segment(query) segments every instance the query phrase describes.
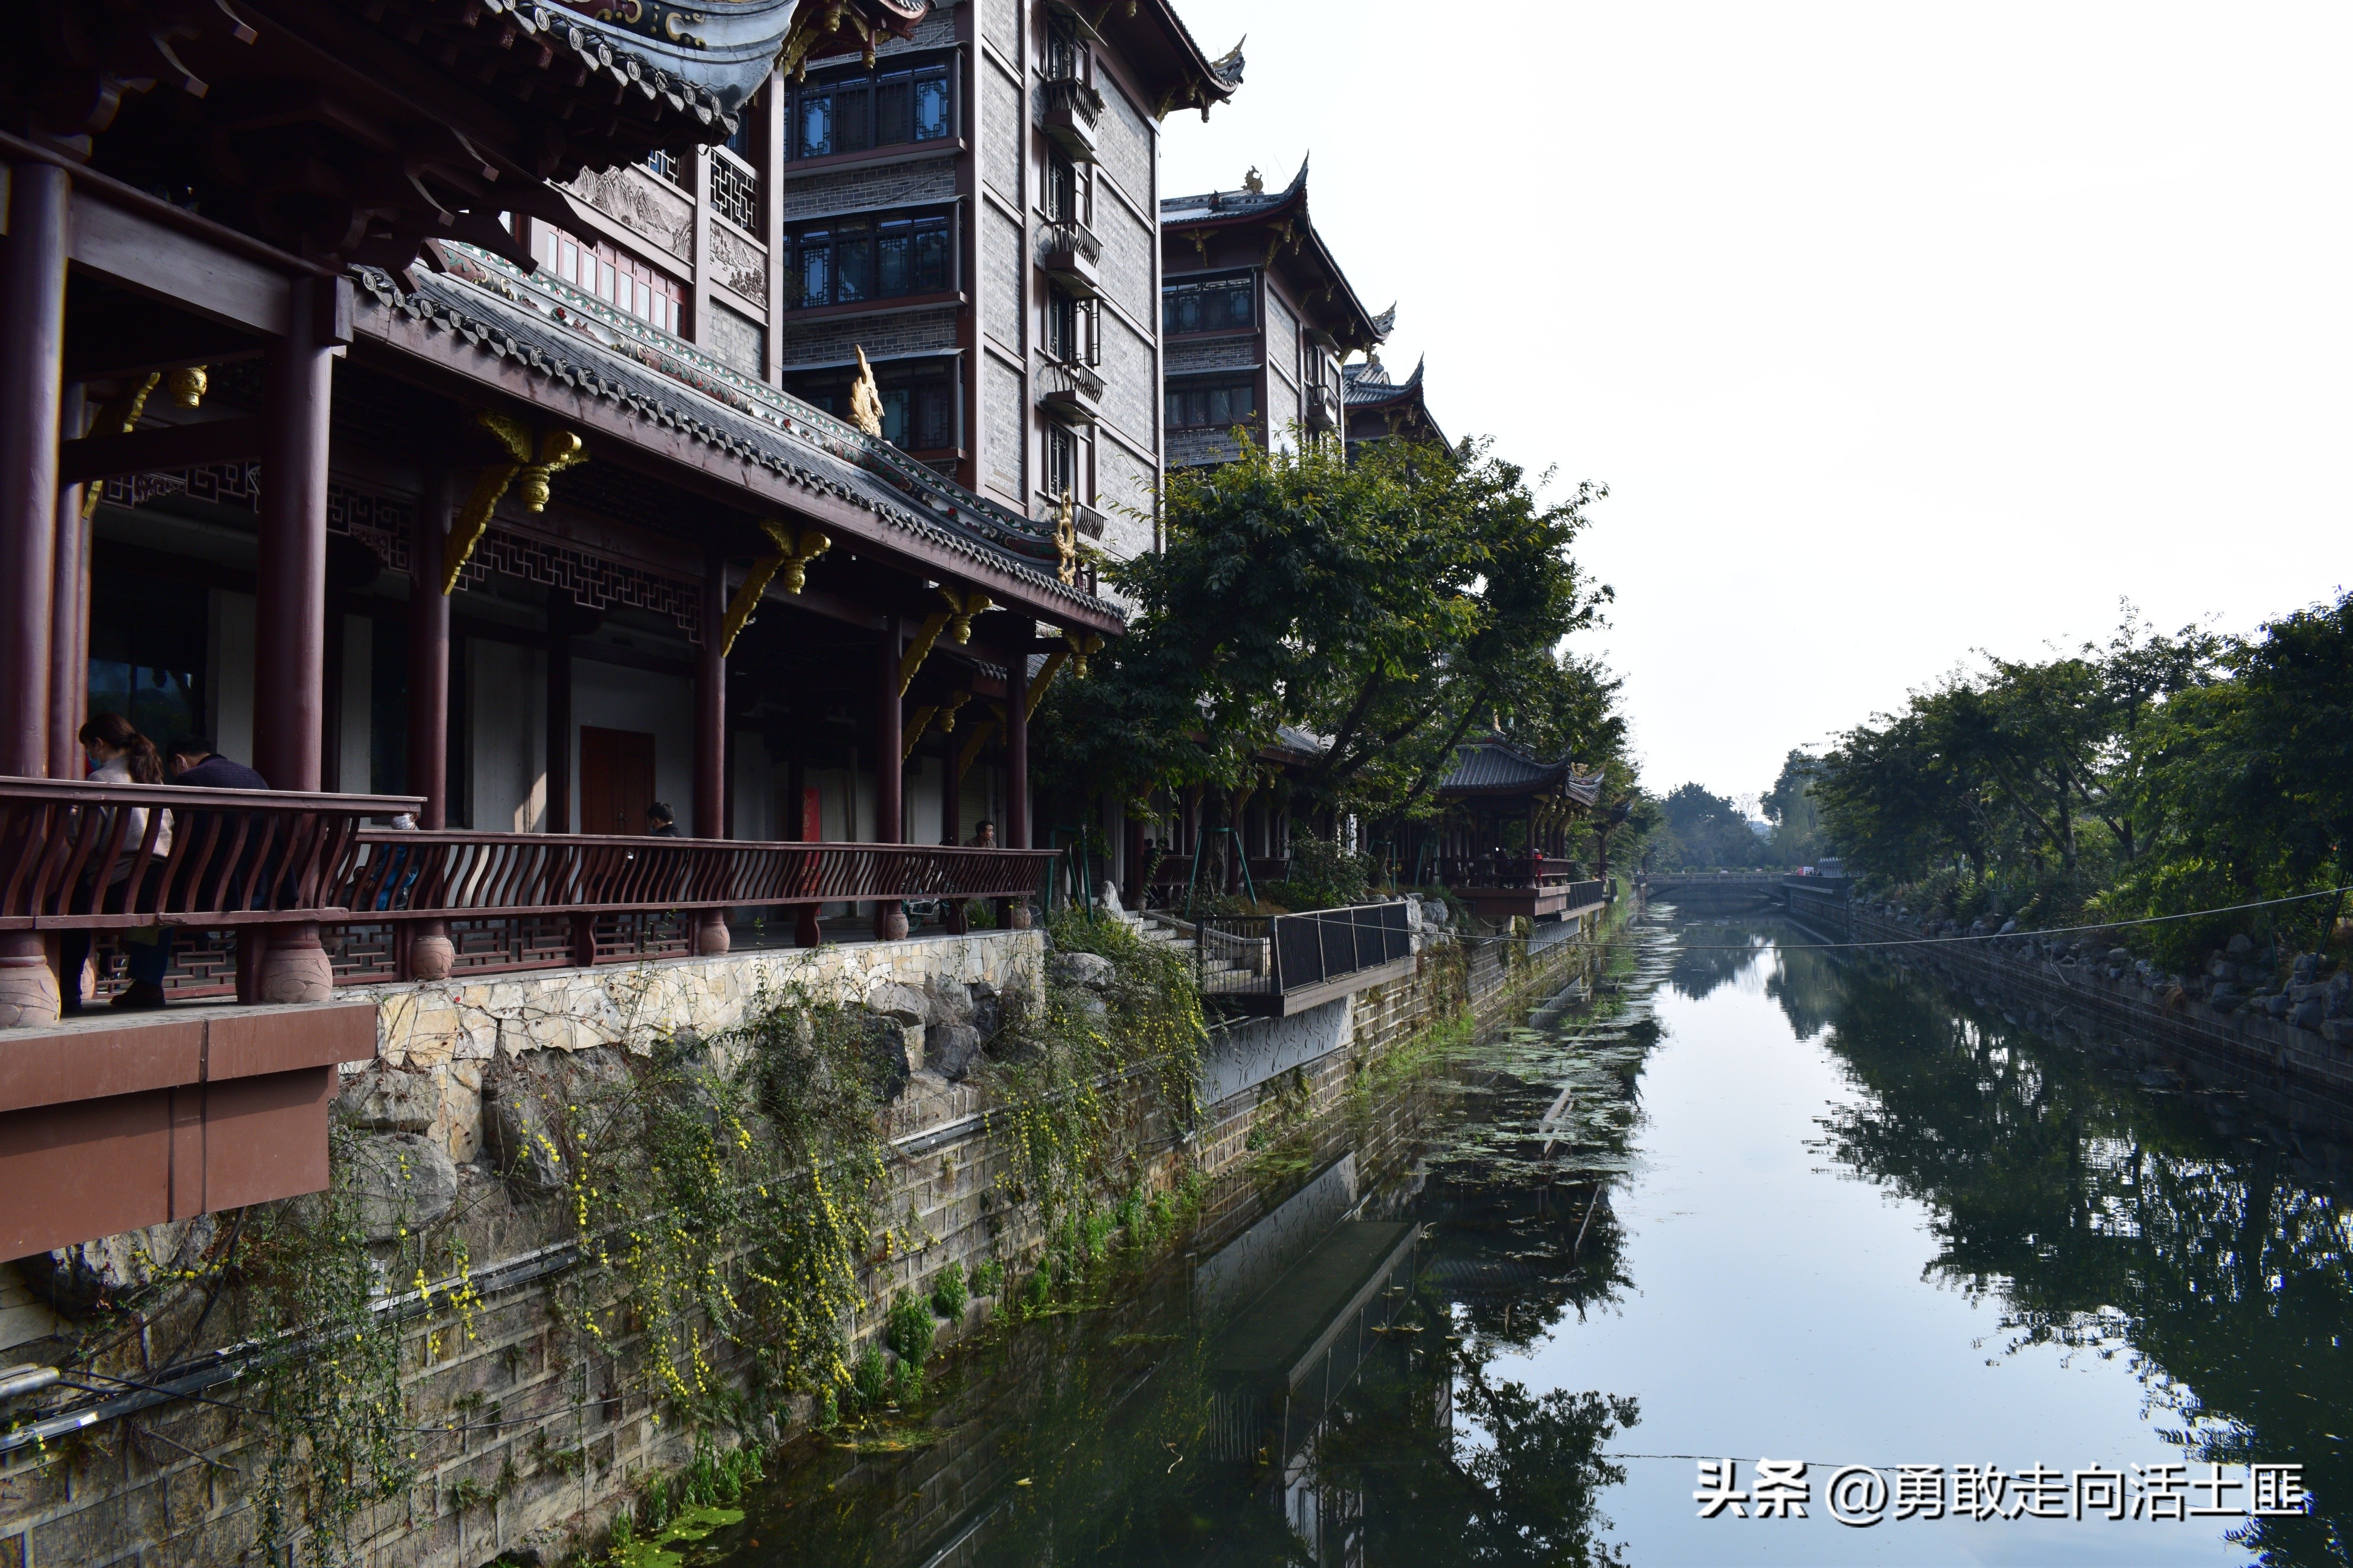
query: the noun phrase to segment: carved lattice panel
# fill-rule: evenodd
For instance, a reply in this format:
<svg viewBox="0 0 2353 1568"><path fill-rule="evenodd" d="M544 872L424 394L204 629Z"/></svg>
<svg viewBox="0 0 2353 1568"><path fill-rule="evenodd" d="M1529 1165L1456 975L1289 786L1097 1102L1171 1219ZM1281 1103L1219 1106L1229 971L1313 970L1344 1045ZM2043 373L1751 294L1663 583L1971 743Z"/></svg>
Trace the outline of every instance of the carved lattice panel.
<svg viewBox="0 0 2353 1568"><path fill-rule="evenodd" d="M493 525L487 531L460 578L461 585L479 588L494 571L568 593L581 605L602 610L617 605L669 616L688 633L691 641L701 642L701 588L698 584L652 572Z"/></svg>

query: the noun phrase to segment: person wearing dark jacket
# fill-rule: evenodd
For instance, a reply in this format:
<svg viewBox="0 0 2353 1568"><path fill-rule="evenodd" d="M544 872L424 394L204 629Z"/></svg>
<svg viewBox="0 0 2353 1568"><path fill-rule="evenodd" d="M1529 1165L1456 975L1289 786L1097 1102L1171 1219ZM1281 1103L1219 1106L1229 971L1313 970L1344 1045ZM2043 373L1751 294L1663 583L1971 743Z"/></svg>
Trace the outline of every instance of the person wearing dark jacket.
<svg viewBox="0 0 2353 1568"><path fill-rule="evenodd" d="M166 756L174 784L191 787L265 790L270 787L261 774L250 768L216 754L209 738L185 735L172 742Z"/></svg>
<svg viewBox="0 0 2353 1568"><path fill-rule="evenodd" d="M679 837L673 811L666 803L657 801L649 804L646 809L647 826L646 832L648 836L661 837Z"/></svg>

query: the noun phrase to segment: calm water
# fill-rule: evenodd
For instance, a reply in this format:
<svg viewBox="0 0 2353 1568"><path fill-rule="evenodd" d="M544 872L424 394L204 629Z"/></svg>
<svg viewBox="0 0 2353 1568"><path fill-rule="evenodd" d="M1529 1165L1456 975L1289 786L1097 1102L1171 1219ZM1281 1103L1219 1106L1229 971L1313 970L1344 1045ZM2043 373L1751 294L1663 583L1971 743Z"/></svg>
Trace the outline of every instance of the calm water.
<svg viewBox="0 0 2353 1568"><path fill-rule="evenodd" d="M952 1371L926 1415L799 1445L741 1524L704 1548L730 1564L1295 1563L1320 1564L1859 1563L2348 1563L2348 1225L2328 1177L2337 1153L2137 1062L2022 1030L1883 964L1834 963L1783 928L1696 920L1644 928L1615 1019L1539 1024L1466 1050L1432 1078L1262 1154L1253 1177L1213 1201L1187 1255L1123 1280L1110 1306L1032 1326ZM1837 1522L1824 1491L1840 1467L1943 1466L1968 1466L2058 1472L2057 1491L2034 1502L2071 1512L2072 1471L2142 1479L2207 1479L2244 1482L2247 1464L2301 1464L2309 1515L2166 1521L2013 1517L2014 1492L1988 1518ZM1697 1517L1697 1455L1737 1460L1735 1489L1751 1490L1758 1458L1807 1461L1808 1518Z"/></svg>

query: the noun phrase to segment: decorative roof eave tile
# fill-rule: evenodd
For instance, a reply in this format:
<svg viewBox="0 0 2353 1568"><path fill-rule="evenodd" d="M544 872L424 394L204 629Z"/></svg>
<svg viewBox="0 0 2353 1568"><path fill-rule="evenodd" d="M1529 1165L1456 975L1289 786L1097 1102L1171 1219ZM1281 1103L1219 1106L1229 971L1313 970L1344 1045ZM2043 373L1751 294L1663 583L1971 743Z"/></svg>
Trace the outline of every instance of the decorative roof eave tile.
<svg viewBox="0 0 2353 1568"><path fill-rule="evenodd" d="M453 353L429 352L441 333L448 349L476 349L531 377L609 408L612 426L629 438L631 423L672 434L744 465L746 511L793 505L867 535L870 547L904 552L930 569L989 587L999 604L1060 625L1120 635L1126 626L1115 605L1063 584L1038 557L1054 560L1052 540L1038 524L971 494L851 426L711 361L687 344L619 319L585 297L558 302L560 287L523 276L486 254L451 247L454 274L426 277L416 292L403 294L386 273L358 268L360 331L448 363ZM613 331L628 353L585 335L592 326ZM792 493L764 493L763 472ZM402 324L423 330L400 342ZM560 310L579 324L557 320Z"/></svg>

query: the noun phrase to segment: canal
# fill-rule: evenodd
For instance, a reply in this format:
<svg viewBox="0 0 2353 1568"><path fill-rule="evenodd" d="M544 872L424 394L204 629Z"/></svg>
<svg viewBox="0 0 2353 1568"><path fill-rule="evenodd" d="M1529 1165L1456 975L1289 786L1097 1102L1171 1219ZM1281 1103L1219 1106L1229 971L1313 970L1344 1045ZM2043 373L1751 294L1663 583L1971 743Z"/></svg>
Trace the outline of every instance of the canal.
<svg viewBox="0 0 2353 1568"><path fill-rule="evenodd" d="M1402 1564L1837 1563L2347 1563L2348 1233L2331 1144L2263 1121L2150 1063L2027 1029L1881 959L1822 951L1793 926L1656 913L1630 929L1599 1006L1552 1010L1374 1086L1329 1122L1267 1141L1247 1177L1207 1196L1189 1238L1156 1261L1111 1262L1094 1307L1026 1323L945 1366L926 1407L806 1439L779 1457L735 1523L685 1552L724 1564ZM2302 1487L2310 1510L2249 1516L2251 1481L2289 1504ZM1704 1518L1696 1489L1731 1495Z"/></svg>

